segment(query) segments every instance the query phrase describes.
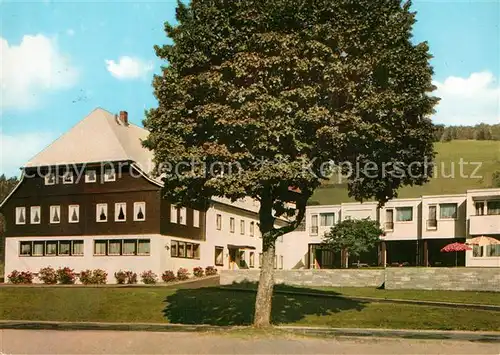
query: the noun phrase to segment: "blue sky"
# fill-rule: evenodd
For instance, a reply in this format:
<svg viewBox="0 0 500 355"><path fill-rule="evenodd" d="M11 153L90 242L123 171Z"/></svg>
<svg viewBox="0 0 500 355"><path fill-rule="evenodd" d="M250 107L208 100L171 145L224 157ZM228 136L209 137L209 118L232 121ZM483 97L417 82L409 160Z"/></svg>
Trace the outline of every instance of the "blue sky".
<svg viewBox="0 0 500 355"><path fill-rule="evenodd" d="M153 45L167 42L162 23L174 20L176 1L137 2L115 1L43 1L33 2L0 0L0 48L2 56L0 130L2 145L0 172L9 175L18 175L20 166L49 143L74 125L96 107L102 107L112 112L127 110L131 121L140 125L145 109L156 105L151 86L153 73L158 73L162 64L154 55ZM416 41L428 40L434 58L435 80L442 101L434 120L440 123L453 124L500 123L500 90L498 80L500 73L500 1L428 1L414 1L413 9L418 12L414 33Z"/></svg>

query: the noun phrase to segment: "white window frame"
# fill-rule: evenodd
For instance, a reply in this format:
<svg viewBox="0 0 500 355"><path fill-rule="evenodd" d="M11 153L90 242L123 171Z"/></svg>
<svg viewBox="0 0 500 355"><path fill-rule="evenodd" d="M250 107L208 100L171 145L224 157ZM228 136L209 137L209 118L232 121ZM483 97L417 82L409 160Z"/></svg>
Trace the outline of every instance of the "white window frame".
<svg viewBox="0 0 500 355"><path fill-rule="evenodd" d="M57 181L57 177L55 173L51 172L48 172L44 177L44 184L49 186L51 185L55 185ZM54 178L52 183L49 182L49 177L51 177L52 176Z"/></svg>
<svg viewBox="0 0 500 355"><path fill-rule="evenodd" d="M97 171L94 169L90 169L85 172L85 183L93 183L97 182ZM90 174L91 170L94 174L94 178L92 181L90 178L91 175Z"/></svg>
<svg viewBox="0 0 500 355"><path fill-rule="evenodd" d="M234 217L230 217L230 233L235 233L235 219Z"/></svg>
<svg viewBox="0 0 500 355"><path fill-rule="evenodd" d="M126 222L127 218L127 206L126 202L116 202L114 208L115 206L114 213L114 221L117 222ZM123 209L124 215L124 220L118 219L119 214L120 206L122 206L125 208Z"/></svg>
<svg viewBox="0 0 500 355"><path fill-rule="evenodd" d="M406 224L413 223L415 220L415 214L414 216L415 211L414 206L399 206L394 208L395 212L395 223L401 224L402 223L408 223ZM409 220L399 220L398 217L398 212L405 209L407 209L411 210L411 219Z"/></svg>
<svg viewBox="0 0 500 355"><path fill-rule="evenodd" d="M101 223L107 222L109 218L108 209L108 204L106 203L99 203L97 204L96 205L96 222ZM105 220L101 220L100 217L100 211L103 206L105 214L106 215L106 219Z"/></svg>
<svg viewBox="0 0 500 355"><path fill-rule="evenodd" d="M200 211L196 210L193 210L193 227L199 228L200 226Z"/></svg>
<svg viewBox="0 0 500 355"><path fill-rule="evenodd" d="M180 207L179 210L179 224L186 225L187 225L187 209L184 207Z"/></svg>
<svg viewBox="0 0 500 355"><path fill-rule="evenodd" d="M61 221L61 210L60 205L53 205L49 206L49 219L50 217L49 223L52 224L59 224ZM55 214L54 211L57 210L57 213L59 217L59 221L53 221L53 219Z"/></svg>
<svg viewBox="0 0 500 355"><path fill-rule="evenodd" d="M30 206L30 224L41 224L41 206ZM37 222L34 221L34 216L36 212L37 210L38 212L39 221Z"/></svg>
<svg viewBox="0 0 500 355"><path fill-rule="evenodd" d="M25 225L26 223L26 207L20 206L19 206L15 208L15 224L18 225ZM24 222L19 222L19 218L21 214L21 210L23 212L24 216Z"/></svg>
<svg viewBox="0 0 500 355"><path fill-rule="evenodd" d="M253 221L250 222L249 233L251 237L254 237L255 233L255 222Z"/></svg>
<svg viewBox="0 0 500 355"><path fill-rule="evenodd" d="M440 203L439 206L439 215L437 216L439 220L457 220L459 217L459 207L458 203L453 203L453 202L451 203ZM443 206L451 206L452 204L455 208L455 217L451 217L447 218L448 217L442 217L441 212L442 205Z"/></svg>
<svg viewBox="0 0 500 355"><path fill-rule="evenodd" d="M177 224L178 222L178 209L175 205L171 204L170 207L170 223L174 223Z"/></svg>
<svg viewBox="0 0 500 355"><path fill-rule="evenodd" d="M240 219L240 235L244 235L245 233L245 221L244 219Z"/></svg>
<svg viewBox="0 0 500 355"><path fill-rule="evenodd" d="M74 182L74 176L73 172L69 171L63 174L62 179L63 184L73 184ZM68 181L66 181L67 176L68 177L72 178Z"/></svg>
<svg viewBox="0 0 500 355"><path fill-rule="evenodd" d="M68 223L79 223L79 209L80 211L79 207L81 206L75 204L73 205L69 205L68 208ZM77 221L73 221L72 218L72 209L76 209Z"/></svg>
<svg viewBox="0 0 500 355"><path fill-rule="evenodd" d="M222 230L222 215L220 214L216 214L216 229L218 230Z"/></svg>
<svg viewBox="0 0 500 355"><path fill-rule="evenodd" d="M114 168L114 167L110 168L105 168L104 171L104 182L109 182L116 181L116 172ZM108 171L111 171L112 173L113 174L108 174Z"/></svg>
<svg viewBox="0 0 500 355"><path fill-rule="evenodd" d="M146 219L146 202L142 201L138 201L140 202L134 202L133 209L134 213L133 218L134 221L145 221ZM137 218L137 215L140 207L142 207L143 218L141 219Z"/></svg>

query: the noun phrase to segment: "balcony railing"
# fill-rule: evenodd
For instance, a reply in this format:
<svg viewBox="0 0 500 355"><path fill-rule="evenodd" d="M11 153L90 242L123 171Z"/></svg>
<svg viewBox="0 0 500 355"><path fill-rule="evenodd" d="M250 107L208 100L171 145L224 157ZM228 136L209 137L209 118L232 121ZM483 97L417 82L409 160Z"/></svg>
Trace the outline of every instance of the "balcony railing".
<svg viewBox="0 0 500 355"><path fill-rule="evenodd" d="M385 225L385 230L390 231L394 230L394 222L386 222Z"/></svg>
<svg viewBox="0 0 500 355"><path fill-rule="evenodd" d="M427 229L437 229L438 221L435 219L431 219L427 220Z"/></svg>
<svg viewBox="0 0 500 355"><path fill-rule="evenodd" d="M310 229L310 234L315 235L319 234L318 233L318 226L312 226Z"/></svg>

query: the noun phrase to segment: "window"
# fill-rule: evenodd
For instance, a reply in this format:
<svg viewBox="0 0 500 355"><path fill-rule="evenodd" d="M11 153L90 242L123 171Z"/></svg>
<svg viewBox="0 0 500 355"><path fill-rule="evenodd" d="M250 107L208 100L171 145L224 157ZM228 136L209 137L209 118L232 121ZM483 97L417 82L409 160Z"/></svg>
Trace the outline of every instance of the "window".
<svg viewBox="0 0 500 355"><path fill-rule="evenodd" d="M150 240L148 239L141 239L143 240L138 240L138 254L141 255L149 255L150 253Z"/></svg>
<svg viewBox="0 0 500 355"><path fill-rule="evenodd" d="M240 268L244 268L246 267L245 252L246 251L243 250L239 251L239 266Z"/></svg>
<svg viewBox="0 0 500 355"><path fill-rule="evenodd" d="M387 209L386 211L385 230L390 231L394 230L394 213L393 209Z"/></svg>
<svg viewBox="0 0 500 355"><path fill-rule="evenodd" d="M436 229L437 227L437 206L433 205L430 205L429 208L428 213L427 228L430 229Z"/></svg>
<svg viewBox="0 0 500 355"><path fill-rule="evenodd" d="M134 202L134 221L145 221L146 217L146 203L144 202Z"/></svg>
<svg viewBox="0 0 500 355"><path fill-rule="evenodd" d="M95 240L94 243L94 255L106 255L107 253L107 241L105 240Z"/></svg>
<svg viewBox="0 0 500 355"><path fill-rule="evenodd" d="M104 181L107 182L115 181L116 180L116 176L114 168L106 168L104 174Z"/></svg>
<svg viewBox="0 0 500 355"><path fill-rule="evenodd" d="M200 224L200 212L197 210L193 210L193 226L197 228L199 228Z"/></svg>
<svg viewBox="0 0 500 355"><path fill-rule="evenodd" d="M176 206L171 204L170 207L170 222L173 223L178 223L178 210Z"/></svg>
<svg viewBox="0 0 500 355"><path fill-rule="evenodd" d="M34 241L33 244L33 256L43 256L45 251L45 242L43 241Z"/></svg>
<svg viewBox="0 0 500 355"><path fill-rule="evenodd" d="M250 268L254 268L255 264L254 266L254 260L255 254L254 252L250 252L249 255L249 266Z"/></svg>
<svg viewBox="0 0 500 355"><path fill-rule="evenodd" d="M135 255L137 251L137 241L133 239L127 239L123 241L123 255Z"/></svg>
<svg viewBox="0 0 500 355"><path fill-rule="evenodd" d="M54 173L52 172L48 172L44 177L45 186L46 185L54 185L56 182L56 177Z"/></svg>
<svg viewBox="0 0 500 355"><path fill-rule="evenodd" d="M240 220L240 234L243 235L245 234L245 222L244 220Z"/></svg>
<svg viewBox="0 0 500 355"><path fill-rule="evenodd" d="M224 248L222 247L216 246L215 249L215 265L218 266L224 266L223 257Z"/></svg>
<svg viewBox="0 0 500 355"><path fill-rule="evenodd" d="M335 221L335 214L333 213L324 213L320 214L320 225L323 226L333 226Z"/></svg>
<svg viewBox="0 0 500 355"><path fill-rule="evenodd" d="M413 207L399 207L397 208L396 209L396 221L401 222L408 222L413 220Z"/></svg>
<svg viewBox="0 0 500 355"><path fill-rule="evenodd" d="M41 210L40 206L31 206L30 209L30 223L33 224L40 224L41 220Z"/></svg>
<svg viewBox="0 0 500 355"><path fill-rule="evenodd" d="M59 255L65 256L63 255L69 256L71 253L71 241L59 241Z"/></svg>
<svg viewBox="0 0 500 355"><path fill-rule="evenodd" d="M249 233L252 238L254 235L255 226L255 222L253 221L251 221L250 224L250 233Z"/></svg>
<svg viewBox="0 0 500 355"><path fill-rule="evenodd" d="M73 184L74 177L73 172L67 171L63 176L63 184Z"/></svg>
<svg viewBox="0 0 500 355"><path fill-rule="evenodd" d="M20 225L22 224L26 224L26 208L24 207L16 207L15 212L16 224Z"/></svg>
<svg viewBox="0 0 500 355"><path fill-rule="evenodd" d="M315 235L319 234L318 233L318 215L312 215L311 218L311 227L310 234Z"/></svg>
<svg viewBox="0 0 500 355"><path fill-rule="evenodd" d="M118 222L122 221L126 221L126 203L122 202L118 203L115 203L115 221L119 221Z"/></svg>
<svg viewBox="0 0 500 355"><path fill-rule="evenodd" d="M283 269L284 259L283 255L280 256L279 269Z"/></svg>
<svg viewBox="0 0 500 355"><path fill-rule="evenodd" d="M101 204L97 204L96 207L96 221L99 222L107 222L108 220L108 205L105 203Z"/></svg>
<svg viewBox="0 0 500 355"><path fill-rule="evenodd" d="M483 246L475 245L473 245L473 257L482 257L483 255Z"/></svg>
<svg viewBox="0 0 500 355"><path fill-rule="evenodd" d="M233 233L235 232L235 219L232 217L230 217L230 232Z"/></svg>
<svg viewBox="0 0 500 355"><path fill-rule="evenodd" d="M60 223L60 206L50 206L50 222L51 224L55 224Z"/></svg>
<svg viewBox="0 0 500 355"><path fill-rule="evenodd" d="M79 221L79 205L71 205L67 208L69 209L68 216L69 220L69 223L78 223Z"/></svg>
<svg viewBox="0 0 500 355"><path fill-rule="evenodd" d="M122 240L109 240L108 247L108 255L121 255L122 244Z"/></svg>
<svg viewBox="0 0 500 355"><path fill-rule="evenodd" d="M216 226L217 230L221 230L222 228L222 216L219 214L217 214L216 217Z"/></svg>
<svg viewBox="0 0 500 355"><path fill-rule="evenodd" d="M486 256L491 257L496 257L500 256L500 244L495 244L497 245L487 245L486 248Z"/></svg>
<svg viewBox="0 0 500 355"><path fill-rule="evenodd" d="M25 256L31 256L32 250L32 243L30 242L20 242L20 255Z"/></svg>
<svg viewBox="0 0 500 355"><path fill-rule="evenodd" d="M187 223L187 211L185 207L181 207L179 210L179 223L183 225L186 225Z"/></svg>
<svg viewBox="0 0 500 355"><path fill-rule="evenodd" d="M477 202L475 203L476 215L479 216L480 216L484 215L484 211L485 203L483 202Z"/></svg>
<svg viewBox="0 0 500 355"><path fill-rule="evenodd" d="M487 214L490 215L500 215L500 200L496 200L494 201L488 201L487 204Z"/></svg>
<svg viewBox="0 0 500 355"><path fill-rule="evenodd" d="M177 257L178 255L178 245L177 241L171 241L170 252L171 250L171 257Z"/></svg>
<svg viewBox="0 0 500 355"><path fill-rule="evenodd" d="M85 183L93 183L97 181L96 170L87 170L85 173Z"/></svg>
<svg viewBox="0 0 500 355"><path fill-rule="evenodd" d="M57 255L58 247L58 242L56 241L46 241L45 255L48 256L55 256Z"/></svg>
<svg viewBox="0 0 500 355"><path fill-rule="evenodd" d="M200 244L171 240L171 257L185 258L194 259L200 259Z"/></svg>
<svg viewBox="0 0 500 355"><path fill-rule="evenodd" d="M84 245L84 244L83 240L79 241L73 241L72 244L72 255L83 255L84 253L83 249Z"/></svg>
<svg viewBox="0 0 500 355"><path fill-rule="evenodd" d="M440 219L456 219L457 217L457 211L458 205L455 203L449 203L445 204L440 204Z"/></svg>

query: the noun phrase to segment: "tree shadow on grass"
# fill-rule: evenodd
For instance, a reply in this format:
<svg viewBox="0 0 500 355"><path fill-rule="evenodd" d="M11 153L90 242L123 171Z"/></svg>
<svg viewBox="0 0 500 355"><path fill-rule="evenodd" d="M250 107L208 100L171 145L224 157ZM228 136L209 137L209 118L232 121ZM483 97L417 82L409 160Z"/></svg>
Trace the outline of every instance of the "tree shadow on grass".
<svg viewBox="0 0 500 355"><path fill-rule="evenodd" d="M167 305L163 311L164 315L170 323L185 324L205 324L227 326L252 324L253 320L256 293L252 289L256 288L255 284L251 285L247 284L241 285L249 291L234 290L229 288L223 289L216 287L210 287L194 289L180 289L165 299ZM318 293L317 296L274 293L272 309L272 323L277 324L294 323L303 319L308 315L325 316L347 310L363 310L365 302L327 296L335 296L339 293L322 291L321 293L311 289L280 285L276 290L291 292L305 292Z"/></svg>

